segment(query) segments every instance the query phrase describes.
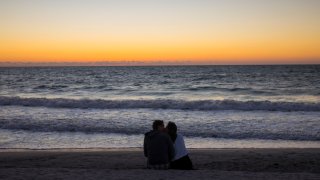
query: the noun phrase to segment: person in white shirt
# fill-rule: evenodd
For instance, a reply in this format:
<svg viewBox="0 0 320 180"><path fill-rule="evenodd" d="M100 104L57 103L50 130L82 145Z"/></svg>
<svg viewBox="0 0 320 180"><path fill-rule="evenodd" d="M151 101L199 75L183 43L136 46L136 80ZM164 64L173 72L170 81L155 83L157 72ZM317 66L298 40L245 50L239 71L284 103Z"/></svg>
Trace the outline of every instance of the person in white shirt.
<svg viewBox="0 0 320 180"><path fill-rule="evenodd" d="M182 135L178 133L177 132L177 127L175 123L173 122L168 122L167 126L166 127L168 133L173 143L174 143L175 155L173 159L170 163L170 168L173 169L180 169L189 170L193 169L193 166L188 154L188 152L185 146L184 140Z"/></svg>

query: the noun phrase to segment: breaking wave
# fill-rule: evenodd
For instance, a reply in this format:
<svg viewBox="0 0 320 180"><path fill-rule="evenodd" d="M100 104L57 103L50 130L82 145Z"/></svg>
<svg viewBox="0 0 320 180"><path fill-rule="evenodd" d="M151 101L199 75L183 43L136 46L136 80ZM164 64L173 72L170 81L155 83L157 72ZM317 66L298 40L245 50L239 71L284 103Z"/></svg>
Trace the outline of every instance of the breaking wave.
<svg viewBox="0 0 320 180"><path fill-rule="evenodd" d="M131 109L140 108L163 109L197 110L205 110L209 111L220 110L232 110L255 111L261 110L264 111L320 111L320 103L287 102L256 101L247 101L225 100L196 100L192 101L182 100L160 99L148 100L115 100L93 99L85 99L49 98L28 98L16 97L0 96L0 106L22 106L37 107L60 108L102 109Z"/></svg>

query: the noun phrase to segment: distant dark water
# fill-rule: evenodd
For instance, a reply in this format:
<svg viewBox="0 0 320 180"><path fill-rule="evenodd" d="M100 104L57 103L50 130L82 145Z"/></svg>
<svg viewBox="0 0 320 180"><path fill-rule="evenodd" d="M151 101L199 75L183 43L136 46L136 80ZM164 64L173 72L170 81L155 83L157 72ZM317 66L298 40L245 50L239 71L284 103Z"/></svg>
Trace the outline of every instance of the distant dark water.
<svg viewBox="0 0 320 180"><path fill-rule="evenodd" d="M6 96L61 98L71 99L76 98L105 99L167 99L200 100L229 100L246 101L251 100L258 101L265 100L272 101L295 102L318 102L320 94L320 66L316 65L307 65L305 66L180 66L158 67L51 67L43 68L39 67L35 68L0 68L0 86L1 90L0 95Z"/></svg>
<svg viewBox="0 0 320 180"><path fill-rule="evenodd" d="M152 67L56 67L0 68L0 135L7 136L19 135L22 130L29 139L35 133L49 133L48 138L53 138L52 133L100 133L104 134L113 133L123 136L140 135L148 130L153 119L163 119L177 122L181 132L191 138L258 139L320 141L320 65L314 65L300 66L174 66ZM0 147L11 147L21 140L6 138Z"/></svg>

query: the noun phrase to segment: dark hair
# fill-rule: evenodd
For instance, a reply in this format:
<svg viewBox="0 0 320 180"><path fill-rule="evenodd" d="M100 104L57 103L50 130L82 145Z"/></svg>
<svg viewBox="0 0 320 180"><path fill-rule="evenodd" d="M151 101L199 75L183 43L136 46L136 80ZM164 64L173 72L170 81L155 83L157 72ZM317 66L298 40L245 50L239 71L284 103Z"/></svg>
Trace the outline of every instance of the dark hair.
<svg viewBox="0 0 320 180"><path fill-rule="evenodd" d="M152 128L153 126L153 130L157 130L159 126L164 126L164 122L161 120L155 120L153 123Z"/></svg>
<svg viewBox="0 0 320 180"><path fill-rule="evenodd" d="M173 143L174 141L175 143L175 141L177 137L177 127L175 123L173 122L171 122L169 121L166 128L167 128L168 132L169 135Z"/></svg>

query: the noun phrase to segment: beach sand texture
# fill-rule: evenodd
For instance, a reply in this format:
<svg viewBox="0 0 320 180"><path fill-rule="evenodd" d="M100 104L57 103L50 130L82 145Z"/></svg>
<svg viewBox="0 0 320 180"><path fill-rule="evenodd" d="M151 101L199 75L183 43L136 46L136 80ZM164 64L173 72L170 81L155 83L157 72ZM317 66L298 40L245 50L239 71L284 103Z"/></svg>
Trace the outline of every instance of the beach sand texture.
<svg viewBox="0 0 320 180"><path fill-rule="evenodd" d="M320 149L190 149L190 156L195 166L196 170L189 171L175 170L149 170L145 168L145 164L146 160L141 149L134 148L132 149L67 149L45 150L24 150L20 149L16 150L12 149L4 150L0 151L0 179L137 179L208 179L320 179Z"/></svg>

